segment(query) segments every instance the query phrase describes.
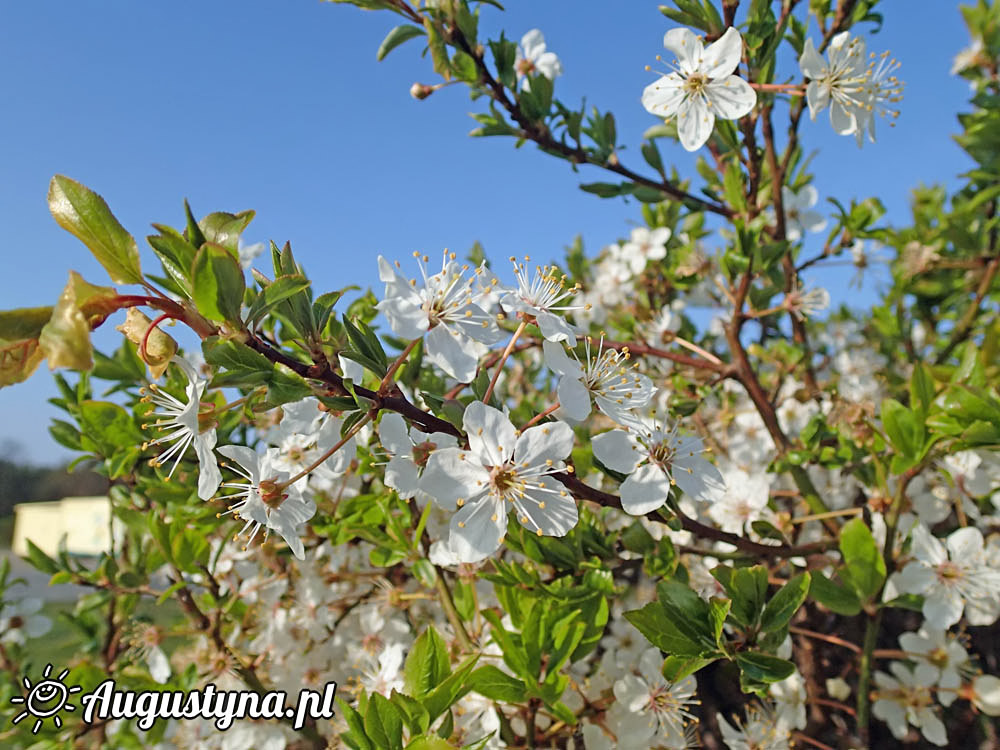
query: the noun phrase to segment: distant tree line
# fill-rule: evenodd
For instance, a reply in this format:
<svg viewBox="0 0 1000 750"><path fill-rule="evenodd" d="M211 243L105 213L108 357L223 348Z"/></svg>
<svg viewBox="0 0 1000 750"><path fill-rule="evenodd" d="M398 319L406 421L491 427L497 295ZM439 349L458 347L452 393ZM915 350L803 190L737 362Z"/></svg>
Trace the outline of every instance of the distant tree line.
<svg viewBox="0 0 1000 750"><path fill-rule="evenodd" d="M68 496L100 495L106 493L108 485L107 479L80 466L70 473L66 466L41 466L33 464L24 459L20 447L15 444L8 442L0 445L0 517L7 516L13 513L13 506L18 503L61 499Z"/></svg>

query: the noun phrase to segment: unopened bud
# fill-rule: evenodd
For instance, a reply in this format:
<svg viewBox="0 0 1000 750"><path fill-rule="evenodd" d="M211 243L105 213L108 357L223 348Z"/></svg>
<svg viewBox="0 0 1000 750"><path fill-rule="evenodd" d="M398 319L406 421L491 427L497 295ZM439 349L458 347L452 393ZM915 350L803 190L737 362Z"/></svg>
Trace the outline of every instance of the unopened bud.
<svg viewBox="0 0 1000 750"><path fill-rule="evenodd" d="M411 86L410 95L414 98L420 100L426 99L428 97L435 91L434 87L417 82L416 82Z"/></svg>

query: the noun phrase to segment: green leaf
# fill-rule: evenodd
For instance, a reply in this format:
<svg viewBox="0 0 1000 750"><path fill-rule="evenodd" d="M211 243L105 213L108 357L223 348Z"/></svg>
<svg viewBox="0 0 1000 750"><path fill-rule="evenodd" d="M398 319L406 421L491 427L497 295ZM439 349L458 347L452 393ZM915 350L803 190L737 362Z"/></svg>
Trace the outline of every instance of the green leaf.
<svg viewBox="0 0 1000 750"><path fill-rule="evenodd" d="M442 738L434 736L417 737L406 746L406 750L454 750L454 746Z"/></svg>
<svg viewBox="0 0 1000 750"><path fill-rule="evenodd" d="M469 657L424 699L424 706L427 710L433 722L461 696L469 689L464 685L480 656L474 655Z"/></svg>
<svg viewBox="0 0 1000 750"><path fill-rule="evenodd" d="M477 83L479 79L479 71L475 61L470 55L458 49L452 56L451 64L457 77L461 80L471 84Z"/></svg>
<svg viewBox="0 0 1000 750"><path fill-rule="evenodd" d="M16 341L26 339L37 339L46 323L50 320L53 312L53 307L24 308L0 311L0 341Z"/></svg>
<svg viewBox="0 0 1000 750"><path fill-rule="evenodd" d="M934 383L928 368L923 364L918 362L914 366L910 381L910 401L912 406L918 409L925 418L935 397Z"/></svg>
<svg viewBox="0 0 1000 750"><path fill-rule="evenodd" d="M78 418L84 440L89 442L105 457L113 455L118 449L135 447L143 442L143 436L130 415L124 408L115 403L99 401L85 400L80 403L80 412Z"/></svg>
<svg viewBox="0 0 1000 750"><path fill-rule="evenodd" d="M414 698L393 689L390 696L390 700L401 716L411 736L420 735L428 730L430 723L429 714L419 701Z"/></svg>
<svg viewBox="0 0 1000 750"><path fill-rule="evenodd" d="M914 464L919 456L924 440L924 430L923 421L918 418L916 414L894 399L887 399L882 402L881 416L886 433L896 450L906 461L905 469Z"/></svg>
<svg viewBox="0 0 1000 750"><path fill-rule="evenodd" d="M408 40L426 34L424 29L413 25L406 24L397 26L390 31L383 40L378 49L375 57L379 61L383 60L391 51Z"/></svg>
<svg viewBox="0 0 1000 750"><path fill-rule="evenodd" d="M850 616L857 615L861 610L861 603L858 597L852 590L834 583L818 571L814 571L811 575L809 596L813 599L835 613Z"/></svg>
<svg viewBox="0 0 1000 750"><path fill-rule="evenodd" d="M707 666L717 660L716 658L682 657L676 656L669 656L665 661L661 670L664 677L668 682L675 683Z"/></svg>
<svg viewBox="0 0 1000 750"><path fill-rule="evenodd" d="M142 279L138 250L135 239L121 226L102 197L83 185L65 176L57 175L51 179L48 195L49 209L58 224L81 240L90 250L116 283L140 283Z"/></svg>
<svg viewBox="0 0 1000 750"><path fill-rule="evenodd" d="M840 535L839 545L846 566L841 572L841 577L858 595L861 599L869 599L877 593L886 577L886 566L873 535L861 518L854 518L842 527Z"/></svg>
<svg viewBox="0 0 1000 750"><path fill-rule="evenodd" d="M706 650L701 643L690 638L676 626L661 603L653 601L640 609L624 612L625 618L636 627L651 644L671 655L691 657L700 657Z"/></svg>
<svg viewBox="0 0 1000 750"><path fill-rule="evenodd" d="M768 602L764 609L760 623L762 632L774 631L786 626L792 617L806 599L810 586L811 575L807 572L791 578Z"/></svg>
<svg viewBox="0 0 1000 750"><path fill-rule="evenodd" d="M660 583L657 587L658 599L676 625L691 641L701 644L704 650L713 650L716 645L715 629L713 625L716 621L711 605L705 601L687 585L676 580L667 580Z"/></svg>
<svg viewBox="0 0 1000 750"><path fill-rule="evenodd" d="M310 281L304 276L297 274L280 276L265 287L257 297L247 314L247 325L250 326L270 311L280 303L293 296L304 292L310 285Z"/></svg>
<svg viewBox="0 0 1000 750"><path fill-rule="evenodd" d="M223 212L214 212L206 216L197 223L206 242L218 245L226 249L237 261L239 257L239 241L242 233L256 215L251 209L234 214Z"/></svg>
<svg viewBox="0 0 1000 750"><path fill-rule="evenodd" d="M38 547L29 539L27 542L27 559L35 568L44 573L53 574L59 571L59 567L55 560L50 557Z"/></svg>
<svg viewBox="0 0 1000 750"><path fill-rule="evenodd" d="M470 677L468 688L486 697L500 702L511 703L519 703L524 701L526 687L523 681L509 675L493 665L487 665L474 671Z"/></svg>
<svg viewBox="0 0 1000 750"><path fill-rule="evenodd" d="M337 704L350 730L345 735L355 742L357 747L361 750L377 750L365 732L363 720L360 714L350 704L337 697Z"/></svg>
<svg viewBox="0 0 1000 750"><path fill-rule="evenodd" d="M736 654L735 660L741 671L741 675L754 682L765 683L772 683L788 678L795 670L795 663L767 654L749 651Z"/></svg>
<svg viewBox="0 0 1000 750"><path fill-rule="evenodd" d="M419 636L411 648L404 665L404 684L408 694L416 698L420 698L427 694L447 677L450 667L450 662L446 645L432 624Z"/></svg>
<svg viewBox="0 0 1000 750"><path fill-rule="evenodd" d="M366 733L380 750L401 750L403 722L398 709L386 698L377 692L371 696L364 718L364 729Z"/></svg>
<svg viewBox="0 0 1000 750"><path fill-rule="evenodd" d="M228 371L244 375L253 374L259 377L259 383L266 382L273 370L273 365L265 356L250 348L231 340L224 340L217 337L211 337L203 341L202 349L207 363L216 367L221 367Z"/></svg>
<svg viewBox="0 0 1000 750"><path fill-rule="evenodd" d="M209 319L220 322L225 321L241 326L240 310L245 290L245 278L239 263L225 247L206 242L197 253L192 267L193 297L200 313Z"/></svg>
<svg viewBox="0 0 1000 750"><path fill-rule="evenodd" d="M765 566L756 566L732 569L726 566L718 566L710 572L722 585L732 601L731 616L744 627L752 627L756 625L766 599L768 583L768 574Z"/></svg>

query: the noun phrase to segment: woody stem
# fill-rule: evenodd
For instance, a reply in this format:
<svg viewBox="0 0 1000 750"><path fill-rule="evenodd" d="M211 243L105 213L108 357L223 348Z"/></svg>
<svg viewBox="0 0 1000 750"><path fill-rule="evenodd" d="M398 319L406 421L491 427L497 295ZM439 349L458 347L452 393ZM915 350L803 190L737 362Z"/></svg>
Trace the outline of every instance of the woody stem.
<svg viewBox="0 0 1000 750"><path fill-rule="evenodd" d="M351 428L337 443L311 464L289 479L285 481L276 484L276 491L280 491L306 476L320 466L341 448L363 428L368 422L372 420L373 414L369 412Z"/></svg>
<svg viewBox="0 0 1000 750"><path fill-rule="evenodd" d="M517 340L526 328L527 324L527 320L522 320L513 334L498 362L493 376L482 400L485 404L489 402L505 362L513 350Z"/></svg>

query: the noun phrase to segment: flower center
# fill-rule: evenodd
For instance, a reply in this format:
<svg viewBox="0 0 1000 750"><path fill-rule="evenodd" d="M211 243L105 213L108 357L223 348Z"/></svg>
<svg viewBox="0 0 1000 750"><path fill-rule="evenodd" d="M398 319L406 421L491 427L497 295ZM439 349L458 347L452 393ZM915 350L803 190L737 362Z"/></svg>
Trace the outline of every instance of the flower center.
<svg viewBox="0 0 1000 750"><path fill-rule="evenodd" d="M708 77L701 73L693 73L685 79L683 86L685 91L692 95L698 95L703 93L709 81Z"/></svg>
<svg viewBox="0 0 1000 750"><path fill-rule="evenodd" d="M289 495L282 493L277 484L274 480L264 480L260 482L259 488L261 500L268 508L275 509L280 508Z"/></svg>
<svg viewBox="0 0 1000 750"><path fill-rule="evenodd" d="M669 472L673 455L672 447L666 443L658 443L649 448L649 456L652 461L660 465Z"/></svg>
<svg viewBox="0 0 1000 750"><path fill-rule="evenodd" d="M508 464L493 467L490 472L490 483L492 488L498 495L503 496L507 494L515 487L519 484L517 473L515 468Z"/></svg>
<svg viewBox="0 0 1000 750"><path fill-rule="evenodd" d="M939 564L935 570L937 577L940 582L945 584L954 583L964 578L964 572L957 564L951 561L946 561Z"/></svg>
<svg viewBox="0 0 1000 750"><path fill-rule="evenodd" d="M516 67L519 74L523 76L533 73L536 69L535 63L526 58L523 58L518 61Z"/></svg>
<svg viewBox="0 0 1000 750"><path fill-rule="evenodd" d="M424 441L424 442L414 445L412 454L414 463L421 467L425 466L432 452L437 448L436 444L430 441Z"/></svg>

